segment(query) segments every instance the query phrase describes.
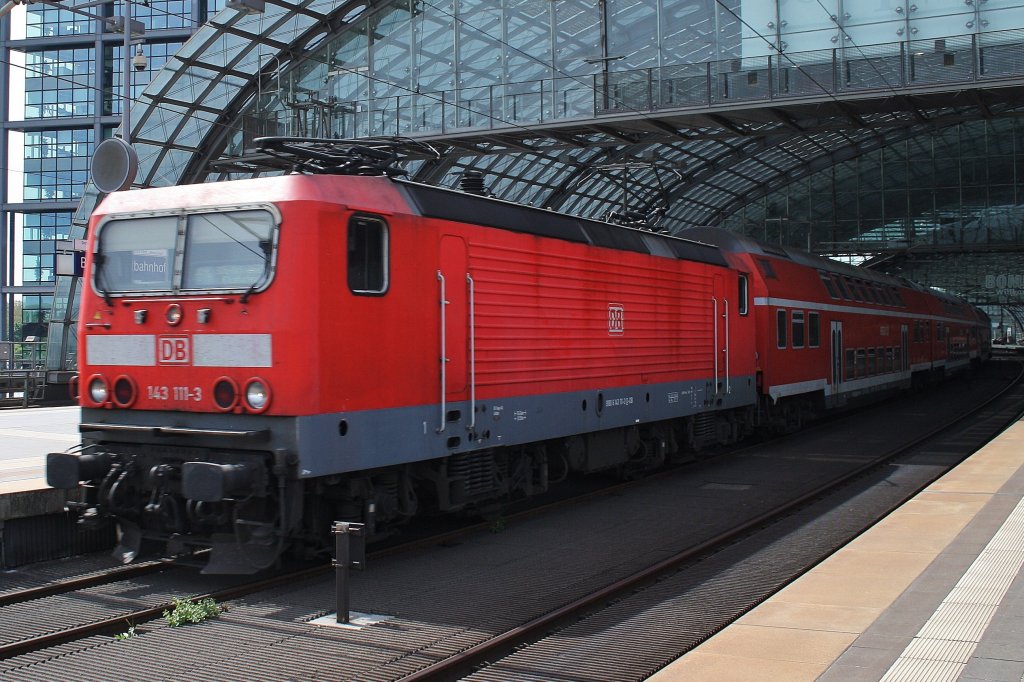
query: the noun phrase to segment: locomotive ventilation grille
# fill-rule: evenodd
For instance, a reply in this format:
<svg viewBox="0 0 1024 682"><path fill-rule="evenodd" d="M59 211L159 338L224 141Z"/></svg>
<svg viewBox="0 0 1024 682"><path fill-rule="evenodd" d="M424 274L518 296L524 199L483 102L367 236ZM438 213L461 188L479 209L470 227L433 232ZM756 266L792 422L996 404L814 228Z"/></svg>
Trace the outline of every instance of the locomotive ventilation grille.
<svg viewBox="0 0 1024 682"><path fill-rule="evenodd" d="M695 416L694 419L693 430L695 439L702 441L715 439L715 415L711 413L703 413Z"/></svg>
<svg viewBox="0 0 1024 682"><path fill-rule="evenodd" d="M472 454L465 453L453 455L449 460L448 473L450 478L463 481L465 494L469 497L492 492L499 487L499 482L505 472L501 471L493 455L488 453L478 453Z"/></svg>

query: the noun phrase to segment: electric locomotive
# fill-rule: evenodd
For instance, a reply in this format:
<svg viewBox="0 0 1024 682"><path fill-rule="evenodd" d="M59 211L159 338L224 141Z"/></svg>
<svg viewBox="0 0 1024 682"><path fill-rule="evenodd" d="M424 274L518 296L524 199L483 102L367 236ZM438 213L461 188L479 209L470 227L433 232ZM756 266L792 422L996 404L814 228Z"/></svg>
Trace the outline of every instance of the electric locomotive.
<svg viewBox="0 0 1024 682"><path fill-rule="evenodd" d="M746 281L713 246L395 179L386 164L370 176L383 153L364 141L348 148L331 141L315 147L315 161L333 153L330 173L298 173L213 184L119 192L109 195L91 217L81 313L80 363L83 448L48 456L47 477L53 487L87 486L84 518L114 517L120 530L119 557L130 561L146 538L166 542L170 556L210 547L208 572L245 573L271 565L290 542L314 541L335 519L363 521L371 535L420 512L451 512L540 492L569 473L614 470L627 473L653 468L701 439L734 440L743 436L755 404L753 322L746 312ZM282 141L266 149L301 159L311 142ZM357 168L355 175L336 174L346 164Z"/></svg>
<svg viewBox="0 0 1024 682"><path fill-rule="evenodd" d="M609 471L632 476L714 444L735 442L760 427L787 431L811 414L906 383L939 352L939 341L922 341L917 361L901 345L905 325L961 322L968 336L967 308L890 277L883 284L903 296L903 306L867 294L843 303L826 292L843 266L706 229L681 239L397 179L400 142L272 139L262 141L267 160L292 173L255 179L112 193L91 217L80 321L81 449L48 455L47 479L56 488L86 488L82 519L114 518L120 531L116 555L129 562L147 540L160 541L170 557L210 548L206 573L251 573L270 566L290 547L316 546L334 520L363 521L371 538L417 514L482 509L501 501L538 494L569 474ZM848 339L864 328L852 353L834 334L837 321Z"/></svg>

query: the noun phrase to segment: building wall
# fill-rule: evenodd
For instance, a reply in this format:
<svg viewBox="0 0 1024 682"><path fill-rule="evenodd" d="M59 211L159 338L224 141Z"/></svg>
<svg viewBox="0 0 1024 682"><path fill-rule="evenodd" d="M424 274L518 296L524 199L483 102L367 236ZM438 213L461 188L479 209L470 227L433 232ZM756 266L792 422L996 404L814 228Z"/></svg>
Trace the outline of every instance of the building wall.
<svg viewBox="0 0 1024 682"><path fill-rule="evenodd" d="M0 154L6 158L7 173L0 184L0 215L5 247L0 253L4 266L0 280L0 339L15 339L23 324L49 322L55 286L55 254L59 242L70 237L72 218L89 178L90 160L97 143L113 135L119 125L123 95L123 35L101 31L101 21L68 10L40 4L15 7L4 23L2 75L8 99ZM147 28L141 45L148 62L146 70L133 70L130 97L135 98L208 13L221 7L201 0L152 0L146 5L132 2L132 16ZM123 14L123 2L88 8L88 12L104 17ZM22 302L20 320L13 315L15 299Z"/></svg>

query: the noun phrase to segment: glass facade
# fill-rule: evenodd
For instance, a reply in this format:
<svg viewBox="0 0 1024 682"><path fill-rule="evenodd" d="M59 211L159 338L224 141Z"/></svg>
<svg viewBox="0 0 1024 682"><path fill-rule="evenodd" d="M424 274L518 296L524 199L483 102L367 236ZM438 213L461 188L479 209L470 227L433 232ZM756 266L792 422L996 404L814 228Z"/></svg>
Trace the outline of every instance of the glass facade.
<svg viewBox="0 0 1024 682"><path fill-rule="evenodd" d="M48 38L60 36L78 36L91 34L95 33L94 20L64 9L46 5L33 4L27 6L24 38ZM72 5L84 3L68 3ZM21 37L16 35L12 37Z"/></svg>
<svg viewBox="0 0 1024 682"><path fill-rule="evenodd" d="M22 298L23 303L22 320L25 323L43 323L47 322L53 303L53 295L27 295Z"/></svg>
<svg viewBox="0 0 1024 682"><path fill-rule="evenodd" d="M69 48L26 53L24 88L25 92L24 119L72 117L88 117L94 115L96 80L94 75L95 65L95 50L91 48Z"/></svg>
<svg viewBox="0 0 1024 682"><path fill-rule="evenodd" d="M47 212L43 213L26 213L23 218L23 246L22 279L24 284L44 284L53 282L56 250L58 241L68 239L70 234L72 213L68 212Z"/></svg>
<svg viewBox="0 0 1024 682"><path fill-rule="evenodd" d="M94 129L63 129L44 131L27 131L24 135L25 168L24 177L24 201L47 201L60 200L69 201L79 199L89 178L89 164L94 147Z"/></svg>
<svg viewBox="0 0 1024 682"><path fill-rule="evenodd" d="M120 116L123 99L123 77L122 44L105 48L104 64L107 65L104 81L106 85L103 94L103 114ZM145 45L143 52L148 63L144 70L131 69L131 101L136 102L151 80L154 74L164 67L169 58L181 47L182 43L176 42L154 43ZM130 61L135 57L134 47L129 56Z"/></svg>
<svg viewBox="0 0 1024 682"><path fill-rule="evenodd" d="M145 26L147 31L154 31L166 29L187 29L191 27L195 16L193 12L194 4L189 0L149 0L145 2L133 2L132 15L134 19L142 22Z"/></svg>
<svg viewBox="0 0 1024 682"><path fill-rule="evenodd" d="M280 71L276 80L250 108L245 122L258 128L236 142L236 147L266 131L295 135L350 137L454 132L473 128L510 128L552 120L586 118L609 113L641 113L675 107L787 98L1020 74L1024 68L1020 47L1024 33L1012 15L1024 11L1022 0L996 0L968 5L959 0L938 0L919 6L912 2L857 3L748 0L583 1L509 0L499 4L483 0L397 1L349 15L348 24L301 63Z"/></svg>
<svg viewBox="0 0 1024 682"><path fill-rule="evenodd" d="M772 242L806 244L821 252L846 253L899 246L949 246L982 241L989 244L1024 244L1024 121L1016 117L987 121L975 121L953 126L926 136L907 137L821 170L739 207L722 221L724 227Z"/></svg>
<svg viewBox="0 0 1024 682"><path fill-rule="evenodd" d="M63 240L82 236L82 229L71 226L73 217L88 186L91 157L96 143L115 133L121 112L123 71L121 35L101 30L100 21L63 8L35 3L16 8L9 16L10 33L4 43L6 57L4 67L9 96L6 137L7 168L3 228L12 231L15 248L7 251L0 316L0 338L5 340L34 322L33 333L56 334L52 342L59 348L54 365L68 364L61 356L73 342L75 306L65 298L75 292L76 282L56 276L54 260ZM131 69L131 99L136 99L197 26L196 18L223 6L223 0L154 0L132 3L132 18L143 23L147 32L140 44L148 63L144 70ZM123 14L123 3L70 2L99 17ZM15 299L20 301L21 318L12 318Z"/></svg>

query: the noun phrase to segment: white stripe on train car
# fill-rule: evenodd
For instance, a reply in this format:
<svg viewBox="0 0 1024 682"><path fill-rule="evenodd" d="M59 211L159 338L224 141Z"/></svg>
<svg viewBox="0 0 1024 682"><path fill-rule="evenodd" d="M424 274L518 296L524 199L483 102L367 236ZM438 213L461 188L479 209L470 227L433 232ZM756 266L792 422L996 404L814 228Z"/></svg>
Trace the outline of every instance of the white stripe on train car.
<svg viewBox="0 0 1024 682"><path fill-rule="evenodd" d="M768 391L770 396L775 403L781 398L825 389L827 385L825 378L788 384L771 386Z"/></svg>
<svg viewBox="0 0 1024 682"><path fill-rule="evenodd" d="M86 337L86 364L91 365L144 366L154 366L156 362L156 336L151 334L139 335L105 335L101 336L91 335Z"/></svg>
<svg viewBox="0 0 1024 682"><path fill-rule="evenodd" d="M273 366L271 334L202 334L193 336L193 365L207 367L269 367Z"/></svg>
<svg viewBox="0 0 1024 682"><path fill-rule="evenodd" d="M813 310L817 311L879 316L962 323L971 323L971 320L946 316L914 313L905 309L891 310L831 304L814 301L805 301L764 297L755 297L754 306L767 306Z"/></svg>
<svg viewBox="0 0 1024 682"><path fill-rule="evenodd" d="M174 337L191 339L191 352L186 362L174 363L203 367L269 367L273 366L272 338L271 334L201 334L191 335L183 334ZM157 366L157 345L160 337L151 334L115 335L94 335L86 337L86 364L97 366Z"/></svg>

